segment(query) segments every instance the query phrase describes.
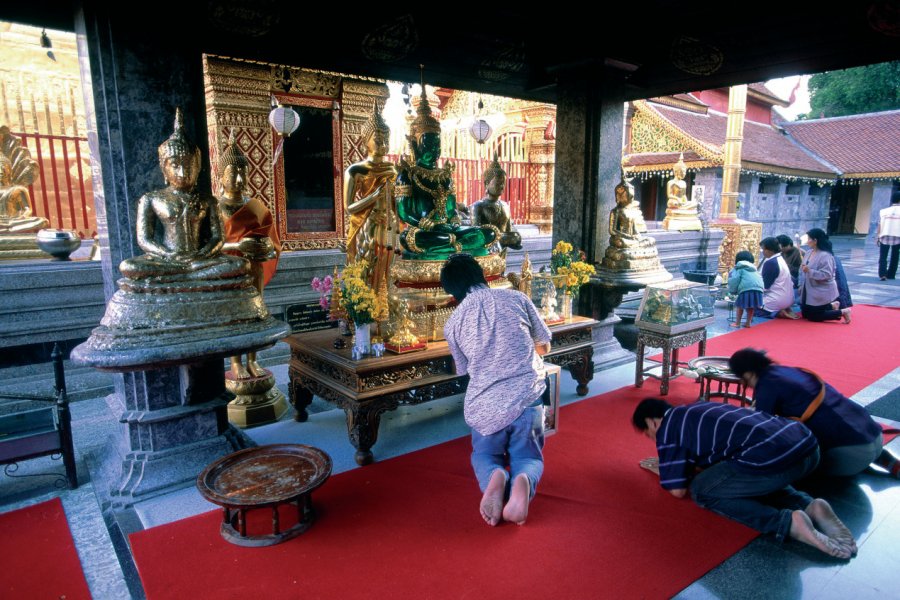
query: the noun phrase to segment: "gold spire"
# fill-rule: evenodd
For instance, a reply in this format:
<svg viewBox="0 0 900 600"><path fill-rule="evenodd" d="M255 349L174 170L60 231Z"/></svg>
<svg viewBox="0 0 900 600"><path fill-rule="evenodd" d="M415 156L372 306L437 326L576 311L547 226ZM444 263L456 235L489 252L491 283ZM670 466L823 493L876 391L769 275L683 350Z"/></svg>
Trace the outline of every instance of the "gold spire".
<svg viewBox="0 0 900 600"><path fill-rule="evenodd" d="M673 166L673 171L677 177L677 173L682 173L681 178L686 174L687 168L684 162L683 157L683 152L680 154L678 162Z"/></svg>
<svg viewBox="0 0 900 600"><path fill-rule="evenodd" d="M198 148L188 139L184 132L184 121L182 112L180 107L176 107L174 130L171 136L159 146L158 153L160 161L177 156L189 156L199 151Z"/></svg>
<svg viewBox="0 0 900 600"><path fill-rule="evenodd" d="M371 118L366 124L362 133L362 140L368 140L377 131L387 138L390 136L390 129L383 117L382 112L379 108L377 99L373 99L373 114Z"/></svg>
<svg viewBox="0 0 900 600"><path fill-rule="evenodd" d="M249 164L249 162L236 142L235 130L232 128L230 132L228 141L224 148L219 161L219 172L222 174L227 166L241 167L246 168Z"/></svg>
<svg viewBox="0 0 900 600"><path fill-rule="evenodd" d="M495 152L493 160L483 173L483 182L486 187L495 177L502 175L506 178L506 173L499 162L497 153Z"/></svg>
<svg viewBox="0 0 900 600"><path fill-rule="evenodd" d="M416 110L417 115L410 126L410 134L417 142L421 140L422 135L426 133L435 133L440 134L441 130L439 121L433 117L427 97L426 88L423 82L421 86L421 91L420 100Z"/></svg>

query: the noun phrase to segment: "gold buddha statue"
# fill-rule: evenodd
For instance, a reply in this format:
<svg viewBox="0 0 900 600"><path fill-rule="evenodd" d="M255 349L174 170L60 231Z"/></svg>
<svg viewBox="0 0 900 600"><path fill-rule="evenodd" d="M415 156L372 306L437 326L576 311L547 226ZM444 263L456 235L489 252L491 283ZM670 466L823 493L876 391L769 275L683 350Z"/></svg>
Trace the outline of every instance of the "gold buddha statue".
<svg viewBox="0 0 900 600"><path fill-rule="evenodd" d="M638 284L654 283L671 279L672 275L665 270L660 263L654 238L642 235L647 229L639 204L634 200L634 187L624 175L615 189L616 206L610 211L609 224L610 240L597 274L606 282Z"/></svg>
<svg viewBox="0 0 900 600"><path fill-rule="evenodd" d="M200 150L184 135L182 110L177 109L174 132L158 149L159 164L168 185L165 189L149 192L139 199L137 213L137 243L146 254L123 260L119 268L129 287L149 291L155 288L179 287L186 282L197 282L189 287L201 286L213 289L228 285L227 280L249 276L249 266L246 260L222 254L224 239L222 220L218 201L211 196L205 196L195 190L200 171Z"/></svg>
<svg viewBox="0 0 900 600"><path fill-rule="evenodd" d="M372 117L363 132L362 138L366 141L368 153L367 159L348 166L344 175L344 199L349 219L349 228L347 238L347 264L362 260L370 266L365 280L378 294L386 285L396 242L396 235L399 225L393 199L393 185L398 173L394 165L384 159L389 150L390 131L375 101ZM387 306L387 297L382 297L383 303Z"/></svg>
<svg viewBox="0 0 900 600"><path fill-rule="evenodd" d="M158 148L159 163L168 184L166 188L146 193L139 199L137 215L137 241L146 254L123 260L118 268L124 277L117 282L119 289L110 299L103 319L83 347L82 356L92 356L91 361L106 361L118 365L131 361L168 360L197 353L213 353L264 345L256 342L259 331L278 331L251 276L250 264L244 257L223 254L223 224L218 200L195 190L200 168L199 150L184 134L182 113L177 110L173 135Z"/></svg>
<svg viewBox="0 0 900 600"><path fill-rule="evenodd" d="M277 267L280 245L274 219L263 201L245 194L249 162L237 144L233 130L219 160L219 181L222 192L218 202L223 218L224 239L223 252L243 257L250 262L252 284L262 297L264 288L274 275ZM229 402L227 411L230 422L243 428L275 422L288 410L287 400L277 387L274 375L257 363L257 352L249 350L246 354L246 366L242 361L242 356L237 354L230 357L231 369L225 376L225 388L236 397Z"/></svg>
<svg viewBox="0 0 900 600"><path fill-rule="evenodd" d="M497 242L501 248L512 248L517 250L522 248L521 236L515 228L511 218L509 204L499 199L505 189L507 175L500 164L496 153L493 160L482 176L485 187L485 196L471 207L473 225L490 225L496 227L500 234Z"/></svg>
<svg viewBox="0 0 900 600"><path fill-rule="evenodd" d="M0 258L16 259L46 257L38 248L35 235L40 230L48 227L49 221L42 217L32 215L28 186L33 182L37 163L31 159L28 149L22 145L19 138L11 134L8 126L1 126L0 131Z"/></svg>
<svg viewBox="0 0 900 600"><path fill-rule="evenodd" d="M686 165L683 160L683 152L673 169L675 175L667 184L667 206L666 215L662 224L663 229L683 231L694 230L702 230L702 223L699 218L698 211L698 202L690 201L686 196L686 183L683 179L686 175Z"/></svg>

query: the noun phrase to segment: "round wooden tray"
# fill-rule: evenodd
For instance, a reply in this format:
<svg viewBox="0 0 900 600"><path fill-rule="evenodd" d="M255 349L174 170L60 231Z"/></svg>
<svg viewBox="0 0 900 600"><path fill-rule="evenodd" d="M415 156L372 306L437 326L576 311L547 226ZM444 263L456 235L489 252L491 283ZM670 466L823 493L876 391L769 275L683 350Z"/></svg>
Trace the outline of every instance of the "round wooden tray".
<svg viewBox="0 0 900 600"><path fill-rule="evenodd" d="M314 490L323 484L331 474L332 462L328 454L314 447L298 444L276 444L242 450L224 457L212 463L198 476L197 486L202 495L211 502L230 508L248 508L272 506L291 501Z"/></svg>
<svg viewBox="0 0 900 600"><path fill-rule="evenodd" d="M701 367L711 367L717 369L722 372L715 374L706 374L705 376L710 378L736 382L741 380L730 371L729 364L729 357L721 356L704 356L690 360L688 364L689 368L694 369Z"/></svg>

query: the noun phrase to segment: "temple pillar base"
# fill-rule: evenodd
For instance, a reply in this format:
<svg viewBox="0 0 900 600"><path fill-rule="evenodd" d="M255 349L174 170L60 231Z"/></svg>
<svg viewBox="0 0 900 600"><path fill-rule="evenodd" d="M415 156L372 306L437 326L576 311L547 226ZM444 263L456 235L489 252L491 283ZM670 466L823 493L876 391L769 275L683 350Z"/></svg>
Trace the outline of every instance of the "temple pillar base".
<svg viewBox="0 0 900 600"><path fill-rule="evenodd" d="M754 257L759 254L762 235L762 224L738 219L731 221L718 220L709 224L711 228L722 230L725 235L719 249L719 271L725 279L735 264L735 255L742 250L748 250Z"/></svg>

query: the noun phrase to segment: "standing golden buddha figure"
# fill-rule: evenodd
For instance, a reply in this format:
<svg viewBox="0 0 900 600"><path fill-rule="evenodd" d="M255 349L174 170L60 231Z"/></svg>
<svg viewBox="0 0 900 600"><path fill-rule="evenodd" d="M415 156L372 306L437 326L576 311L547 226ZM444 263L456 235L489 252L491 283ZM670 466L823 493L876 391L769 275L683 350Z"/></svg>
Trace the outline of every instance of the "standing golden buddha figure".
<svg viewBox="0 0 900 600"><path fill-rule="evenodd" d="M513 224L508 203L499 199L505 190L507 175L495 154L493 161L484 172L483 177L485 188L485 196L471 207L472 225L491 226L496 227L499 234L497 243L502 248L522 249L522 243L521 236Z"/></svg>
<svg viewBox="0 0 900 600"><path fill-rule="evenodd" d="M365 280L377 294L386 296L387 282L396 242L396 236L399 225L393 199L393 187L397 174L394 164L385 160L389 149L390 129L383 119L376 100L373 104L373 115L363 131L362 137L367 146L368 154L367 159L348 166L344 175L344 200L349 219L349 228L347 238L347 264L363 260L368 264ZM382 297L382 302L387 306L388 297Z"/></svg>
<svg viewBox="0 0 900 600"><path fill-rule="evenodd" d="M252 281L262 298L264 288L274 275L277 267L280 244L274 218L263 201L245 194L249 162L237 144L232 130L229 140L221 155L218 167L221 190L219 205L222 212L225 242L223 252L247 259L250 263ZM275 422L288 410L287 399L277 388L274 374L258 365L256 351L247 352L245 367L240 354L230 357L231 369L225 375L225 388L237 397L228 403L228 418L234 424L243 428Z"/></svg>
<svg viewBox="0 0 900 600"><path fill-rule="evenodd" d="M4 125L0 129L0 259L20 259L46 257L38 248L36 240L36 233L50 224L47 219L33 215L27 186L33 182L37 163L31 158L28 150L16 136L12 135L8 127Z"/></svg>
<svg viewBox="0 0 900 600"><path fill-rule="evenodd" d="M666 215L661 226L666 230L689 231L694 230L699 231L703 228L698 212L698 203L687 199L686 193L686 183L684 179L687 172L682 153L673 168L674 176L667 184L667 206Z"/></svg>
<svg viewBox="0 0 900 600"><path fill-rule="evenodd" d="M195 190L200 171L200 151L184 134L182 113L177 109L174 133L158 148L159 163L168 187L143 194L137 204L137 244L146 254L123 260L118 267L123 277L117 282L119 289L108 302L105 315L87 342L78 348L85 361L100 368L165 360L169 361L205 353L225 352L229 347L242 349L242 339L257 338L260 332L271 330L277 324L269 313L251 277L249 263L244 258L223 254L224 234L219 202L213 197Z"/></svg>
<svg viewBox="0 0 900 600"><path fill-rule="evenodd" d="M443 326L456 303L444 290L440 283L440 272L446 258L457 252L467 252L478 260L491 287L512 287L504 277L505 257L489 251L501 237L501 231L493 224L462 226L453 186L453 164L438 166L441 150L441 124L432 114L424 84L416 108L416 117L411 123L407 138L412 154L411 158L401 158L394 190L398 217L406 226L400 235L401 256L393 260L390 275L392 304L406 299L409 309L409 317L416 325L416 335L421 339L431 341L443 339Z"/></svg>
<svg viewBox="0 0 900 600"><path fill-rule="evenodd" d="M610 240L597 274L604 283L620 285L643 285L665 281L672 279L672 275L666 271L660 262L654 238L642 235L648 231L639 205L634 199L634 187L623 174L621 181L615 188L616 206L610 211L609 224Z"/></svg>

